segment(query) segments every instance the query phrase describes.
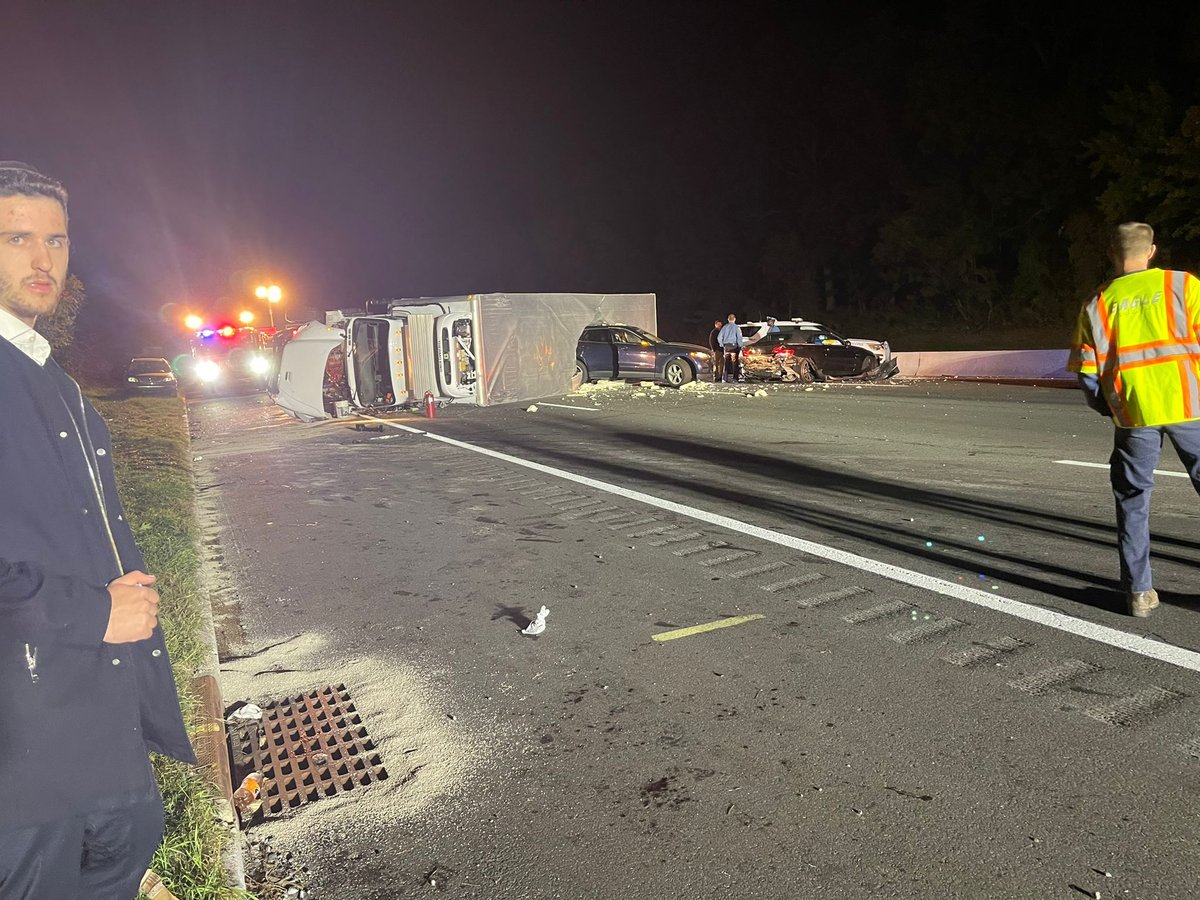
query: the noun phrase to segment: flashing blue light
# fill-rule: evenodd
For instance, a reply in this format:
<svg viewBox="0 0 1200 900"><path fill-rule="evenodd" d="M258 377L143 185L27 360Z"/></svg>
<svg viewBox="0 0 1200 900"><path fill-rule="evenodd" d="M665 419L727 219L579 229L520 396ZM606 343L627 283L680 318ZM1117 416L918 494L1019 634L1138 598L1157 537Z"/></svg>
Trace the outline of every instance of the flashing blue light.
<svg viewBox="0 0 1200 900"><path fill-rule="evenodd" d="M206 328L198 332L199 336L203 339L211 338L211 337L215 336L216 332L215 330L210 328Z"/></svg>

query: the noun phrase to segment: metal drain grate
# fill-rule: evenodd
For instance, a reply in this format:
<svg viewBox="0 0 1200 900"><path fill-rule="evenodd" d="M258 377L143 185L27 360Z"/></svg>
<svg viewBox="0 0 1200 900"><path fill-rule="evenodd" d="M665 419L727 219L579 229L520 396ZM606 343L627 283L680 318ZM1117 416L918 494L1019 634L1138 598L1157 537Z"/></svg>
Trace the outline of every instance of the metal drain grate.
<svg viewBox="0 0 1200 900"><path fill-rule="evenodd" d="M264 705L261 721L233 727L229 731L235 786L250 772L259 771L265 777L261 793L263 816L278 816L305 803L387 779L389 775L351 700L345 685L339 684L315 690L293 698Z"/></svg>

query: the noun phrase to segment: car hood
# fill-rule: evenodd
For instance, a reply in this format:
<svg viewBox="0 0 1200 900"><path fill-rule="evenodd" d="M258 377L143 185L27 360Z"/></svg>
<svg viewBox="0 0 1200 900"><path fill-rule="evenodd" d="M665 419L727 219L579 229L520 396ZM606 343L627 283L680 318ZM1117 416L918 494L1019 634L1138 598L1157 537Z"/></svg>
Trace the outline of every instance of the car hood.
<svg viewBox="0 0 1200 900"><path fill-rule="evenodd" d="M702 352L706 354L712 354L711 348L695 344L678 342L664 342L664 344L658 346L668 348L674 351L685 352Z"/></svg>

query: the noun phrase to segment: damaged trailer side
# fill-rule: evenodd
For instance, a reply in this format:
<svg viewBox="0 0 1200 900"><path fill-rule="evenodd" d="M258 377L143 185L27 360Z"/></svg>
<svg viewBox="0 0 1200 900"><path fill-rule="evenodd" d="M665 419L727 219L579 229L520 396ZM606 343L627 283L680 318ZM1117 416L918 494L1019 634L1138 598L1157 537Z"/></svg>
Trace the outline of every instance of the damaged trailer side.
<svg viewBox="0 0 1200 900"><path fill-rule="evenodd" d="M389 301L386 314L346 317L335 326L310 323L281 351L278 406L305 420L326 418L348 408L378 410L420 404L428 390L437 400L488 405L535 400L564 393L570 388L579 336L587 325L617 321L657 330L656 301L654 294L524 294L496 293ZM324 358L316 346L325 346Z"/></svg>

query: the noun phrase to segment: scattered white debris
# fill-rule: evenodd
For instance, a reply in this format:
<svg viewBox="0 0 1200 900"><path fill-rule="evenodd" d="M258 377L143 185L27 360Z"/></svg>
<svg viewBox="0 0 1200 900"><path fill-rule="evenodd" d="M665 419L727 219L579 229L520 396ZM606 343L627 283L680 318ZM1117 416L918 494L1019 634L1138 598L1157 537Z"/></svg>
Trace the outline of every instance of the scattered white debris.
<svg viewBox="0 0 1200 900"><path fill-rule="evenodd" d="M652 388L657 386L655 382L651 381L642 381L637 385L640 387L650 387Z"/></svg>
<svg viewBox="0 0 1200 900"><path fill-rule="evenodd" d="M691 381L679 387L679 391L700 392L711 391L713 388L713 383L701 381Z"/></svg>
<svg viewBox="0 0 1200 900"><path fill-rule="evenodd" d="M527 407L526 412L529 413L533 413L538 412L539 408L536 404L534 404Z"/></svg>
<svg viewBox="0 0 1200 900"><path fill-rule="evenodd" d="M806 387L804 388L804 392L811 392L815 390L815 388L810 386L811 387Z"/></svg>
<svg viewBox="0 0 1200 900"><path fill-rule="evenodd" d="M546 625L546 620L549 611L547 607L543 605L537 614L536 618L532 621L520 632L525 635L535 636L544 632Z"/></svg>
<svg viewBox="0 0 1200 900"><path fill-rule="evenodd" d="M245 721L261 721L263 714L262 708L252 703L248 703L236 709L226 720L230 722Z"/></svg>
<svg viewBox="0 0 1200 900"><path fill-rule="evenodd" d="M632 394L632 398L644 398L648 396L647 392L641 391L637 391Z"/></svg>
<svg viewBox="0 0 1200 900"><path fill-rule="evenodd" d="M623 381L603 380L594 383L590 383L582 385L576 390L571 392L568 396L588 396L599 393L608 392L615 390L623 390L629 386Z"/></svg>
<svg viewBox="0 0 1200 900"><path fill-rule="evenodd" d="M755 397L768 397L768 392L764 389L760 389L755 391L753 395Z"/></svg>

